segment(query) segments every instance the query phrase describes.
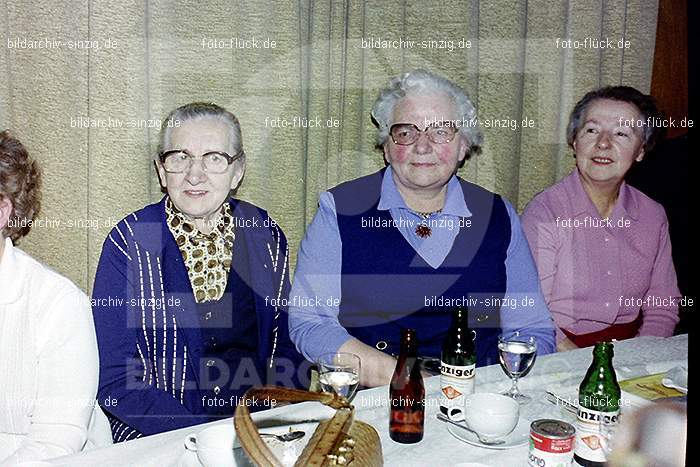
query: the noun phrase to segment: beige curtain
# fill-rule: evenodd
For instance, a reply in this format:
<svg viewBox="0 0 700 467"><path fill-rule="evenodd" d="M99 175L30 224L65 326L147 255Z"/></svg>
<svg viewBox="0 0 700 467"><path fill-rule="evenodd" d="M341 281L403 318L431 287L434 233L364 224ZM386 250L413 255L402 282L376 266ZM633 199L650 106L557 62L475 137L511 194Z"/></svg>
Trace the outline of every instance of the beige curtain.
<svg viewBox="0 0 700 467"><path fill-rule="evenodd" d="M286 231L294 258L305 228L315 212L319 193L341 182L375 171L383 165L382 155L374 148L375 132L368 115L378 90L393 76L419 66L445 75L461 84L473 98L484 126L485 149L462 169L463 176L507 197L520 209L537 193L565 175L574 165L565 141L565 127L572 105L588 90L602 85L624 83L648 92L650 85L657 15L657 0L590 1L512 0L376 1L340 0L174 1L36 0L29 2L2 0L0 4L0 128L11 128L40 161L44 172L43 209L37 224L20 246L90 291L103 241L113 222L162 196L150 160L156 150L160 120L174 107L195 100L216 102L232 110L241 120L249 166L238 196L267 209ZM610 48L592 48L586 38L614 45ZM404 41L387 48L372 47L379 41ZM561 47L566 39L578 40L579 49ZM321 128L300 123L321 121Z"/></svg>

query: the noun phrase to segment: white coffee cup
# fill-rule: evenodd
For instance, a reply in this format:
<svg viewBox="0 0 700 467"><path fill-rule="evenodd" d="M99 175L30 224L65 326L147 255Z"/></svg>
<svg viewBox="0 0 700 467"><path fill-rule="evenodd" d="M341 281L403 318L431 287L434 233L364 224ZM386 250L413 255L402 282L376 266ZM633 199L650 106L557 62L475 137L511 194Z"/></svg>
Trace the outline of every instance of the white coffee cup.
<svg viewBox="0 0 700 467"><path fill-rule="evenodd" d="M452 408L448 415L452 421L464 421L469 428L479 434L482 439L489 440L502 439L513 431L517 425L519 417L519 403L509 397L494 393L475 393L465 397L465 404L463 409L457 408Z"/></svg>
<svg viewBox="0 0 700 467"><path fill-rule="evenodd" d="M205 467L235 467L234 448L240 446L236 442L235 430L233 424L230 422L226 424L212 426L203 430L198 433L192 433L186 436L185 441L185 449L196 452L199 462Z"/></svg>

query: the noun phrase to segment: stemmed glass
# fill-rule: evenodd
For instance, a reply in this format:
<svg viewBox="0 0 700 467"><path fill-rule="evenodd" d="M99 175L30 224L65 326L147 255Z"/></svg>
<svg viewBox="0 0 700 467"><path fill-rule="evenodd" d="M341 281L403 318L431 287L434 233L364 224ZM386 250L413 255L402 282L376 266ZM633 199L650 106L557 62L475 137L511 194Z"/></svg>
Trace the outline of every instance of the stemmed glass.
<svg viewBox="0 0 700 467"><path fill-rule="evenodd" d="M508 396L512 398L521 404L526 404L531 401L531 397L521 393L517 386L518 378L525 376L530 371L534 364L537 350L535 337L521 335L519 331L515 331L501 334L498 339L499 360L502 368L506 374L512 379L512 385L510 389L500 394Z"/></svg>
<svg viewBox="0 0 700 467"><path fill-rule="evenodd" d="M338 395L344 397L350 401L352 400L359 384L361 367L360 357L351 353L336 352L322 355L317 361L319 373L319 382L324 392L334 392Z"/></svg>

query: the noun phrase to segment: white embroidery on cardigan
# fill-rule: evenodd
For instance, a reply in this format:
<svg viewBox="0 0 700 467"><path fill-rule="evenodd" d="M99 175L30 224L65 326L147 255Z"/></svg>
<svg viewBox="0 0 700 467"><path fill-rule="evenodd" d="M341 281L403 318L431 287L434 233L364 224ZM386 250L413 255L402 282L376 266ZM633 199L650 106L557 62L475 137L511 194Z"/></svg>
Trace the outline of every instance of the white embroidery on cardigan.
<svg viewBox="0 0 700 467"><path fill-rule="evenodd" d="M108 236L111 242L130 260L131 260L131 258L127 252L119 245L117 243L113 238L111 234Z"/></svg>
<svg viewBox="0 0 700 467"><path fill-rule="evenodd" d="M150 301L152 316L153 353L153 367L156 379L156 388L160 388L160 382L157 359L158 355L157 346L157 329L156 318L155 297L153 275L152 270L152 266L150 258L150 253L146 250L146 259L148 267L150 292Z"/></svg>
<svg viewBox="0 0 700 467"><path fill-rule="evenodd" d="M140 289L140 298L143 299L144 295L144 288L143 267L142 265L140 249L137 242L134 242L135 249L138 260L139 269ZM150 349L150 345L148 339L145 321L145 300L139 300L141 308L142 320L142 328L144 337L146 344L146 354L150 357L151 353ZM149 385L151 385L153 380L152 368L149 368Z"/></svg>
<svg viewBox="0 0 700 467"><path fill-rule="evenodd" d="M283 262L283 269L280 278L277 295L277 303L280 303L286 270L288 263L288 256L289 250L288 245L286 245L285 254ZM279 324L273 328L273 340L271 352L269 360L269 364L268 368L272 368L274 364L274 358L277 345ZM279 233L277 236L273 235L273 240L276 240L277 245L276 246L277 258L273 259L272 256L272 250L269 244L267 244L273 266L275 273L277 270L277 262L279 254L280 238ZM277 306L274 306L275 316L274 320L276 324L280 316L280 312ZM275 233L278 233L278 229L275 225Z"/></svg>
<svg viewBox="0 0 700 467"><path fill-rule="evenodd" d="M115 227L116 230L119 234L123 241L125 245L125 246L129 244L128 243L124 235L120 229L118 223Z"/></svg>
<svg viewBox="0 0 700 467"><path fill-rule="evenodd" d="M127 227L129 231L131 236L135 239L135 236L133 230L132 230L130 225L126 219L124 219L124 222Z"/></svg>
<svg viewBox="0 0 700 467"><path fill-rule="evenodd" d="M185 345L184 344L183 349L184 359L182 376L181 389L180 397L180 401L184 406L184 400L185 378L186 371L187 357L187 346Z"/></svg>
<svg viewBox="0 0 700 467"><path fill-rule="evenodd" d="M145 383L147 368L146 361L143 354L139 344L137 341L136 346L139 354L142 361L143 369L143 374L142 381Z"/></svg>
<svg viewBox="0 0 700 467"><path fill-rule="evenodd" d="M172 382L172 393L173 397L176 397L175 389L176 383L176 373L177 357L176 359L177 351L177 330L176 321L174 313L172 314L173 328L174 341L173 348L173 359ZM185 370L183 366L183 375Z"/></svg>
<svg viewBox="0 0 700 467"><path fill-rule="evenodd" d="M124 437L124 441L132 440L131 435L138 432L136 430L132 428Z"/></svg>
<svg viewBox="0 0 700 467"><path fill-rule="evenodd" d="M126 430L129 426L123 423L122 424L123 426L120 431L116 436L117 438L117 442L121 442L122 440L122 436Z"/></svg>
<svg viewBox="0 0 700 467"><path fill-rule="evenodd" d="M268 251L270 255L271 260L274 272L277 272L277 268L279 256L279 250L280 244L279 237L280 239L279 232L279 228L275 225L273 230L271 231L273 240L276 245L276 250L273 256L271 245L267 242Z"/></svg>
<svg viewBox="0 0 700 467"><path fill-rule="evenodd" d="M114 442L115 441L116 443L117 439L117 433L122 424L121 422L120 422L116 419L110 419L110 428Z"/></svg>
<svg viewBox="0 0 700 467"><path fill-rule="evenodd" d="M145 370L142 380L145 384L147 373L149 377L148 386L152 385L155 372L156 388L168 391L167 384L166 362L167 348L167 314L161 263L160 258L156 256L161 294L161 304L163 312L163 336L162 369L164 388L161 388L157 356L157 332L155 306L155 295L153 276L153 267L150 260L150 253L145 251L149 273L151 296L154 300L151 300L153 331L153 354L151 350L146 326L145 307L146 302L145 295L143 263L141 259L141 252L131 227L125 218L124 222L132 237L139 265L140 303L142 315L142 329L146 346L146 357L137 341L136 345ZM177 328L175 314L172 315L173 327L173 360L171 393L176 398L177 350ZM187 346L183 346L184 361L182 369L182 378L180 392L180 403L184 406L184 394L186 374ZM153 367L148 363L153 355ZM134 219L138 220L137 216L133 215ZM123 238L121 231L117 228L118 231Z"/></svg>
<svg viewBox="0 0 700 467"><path fill-rule="evenodd" d="M163 279L161 266L160 257L156 255L156 260L158 271L159 281L161 296L161 300L163 324L163 342L162 365L162 371L165 391L168 391L167 385L166 366L167 333L166 303L164 294ZM174 367L177 361L173 359L173 365Z"/></svg>

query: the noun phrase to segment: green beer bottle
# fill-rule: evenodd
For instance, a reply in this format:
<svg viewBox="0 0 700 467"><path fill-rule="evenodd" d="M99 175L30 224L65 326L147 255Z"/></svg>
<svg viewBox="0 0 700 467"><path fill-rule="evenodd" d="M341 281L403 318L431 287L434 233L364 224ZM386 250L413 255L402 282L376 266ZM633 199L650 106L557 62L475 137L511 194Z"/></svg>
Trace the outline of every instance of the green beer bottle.
<svg viewBox="0 0 700 467"><path fill-rule="evenodd" d="M620 411L620 403L621 391L612 365L613 351L613 344L609 342L602 342L595 345L593 352L593 361L586 374L579 388L579 405L576 429L576 442L574 454L574 462L583 467L601 467L605 465L606 457L603 444L607 442L601 434L601 424L612 425L617 424Z"/></svg>

